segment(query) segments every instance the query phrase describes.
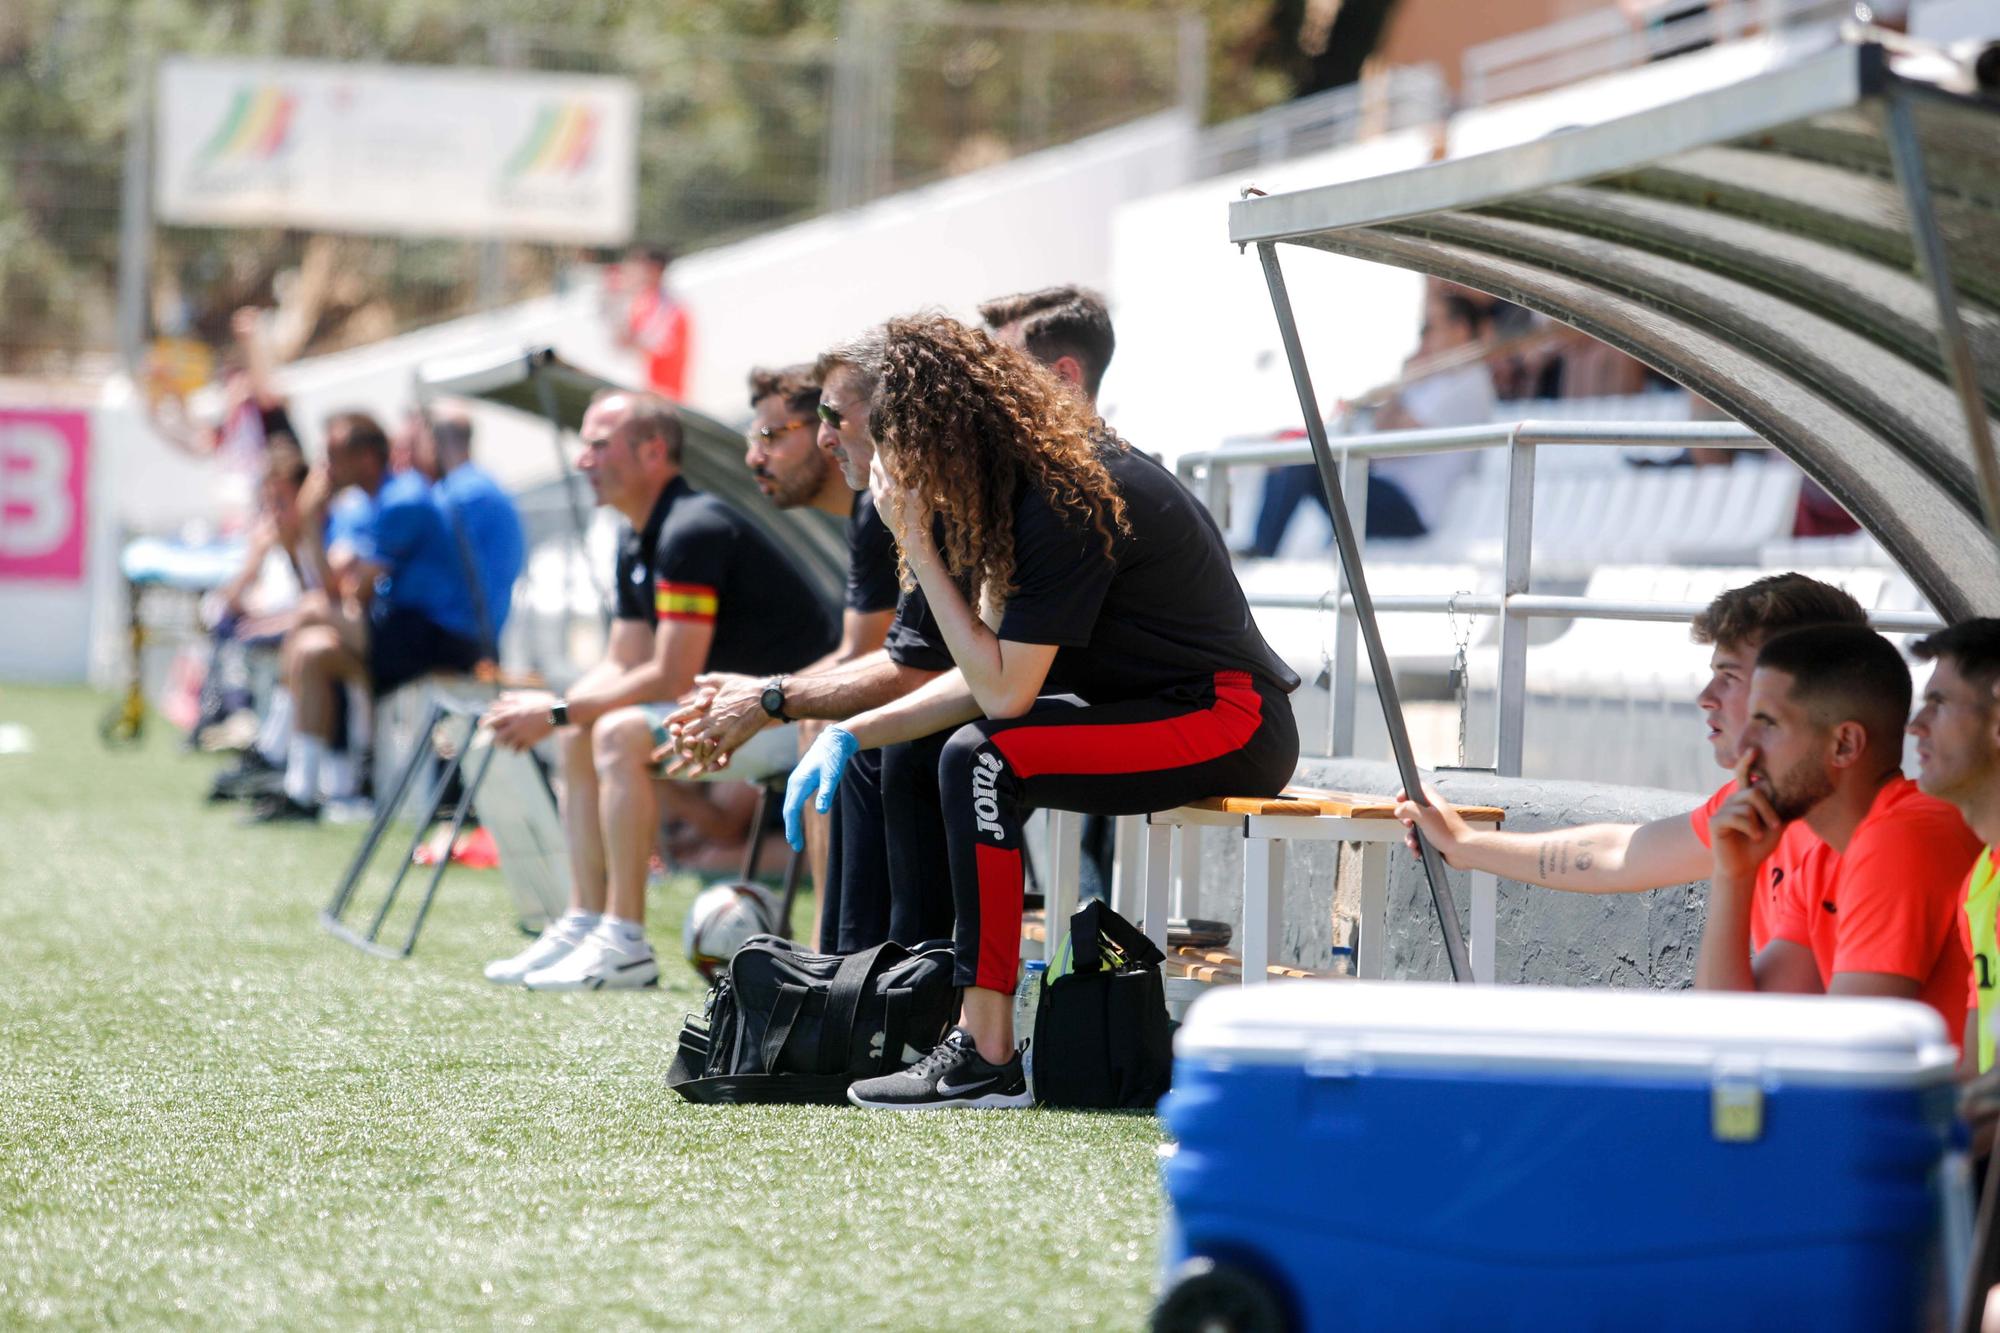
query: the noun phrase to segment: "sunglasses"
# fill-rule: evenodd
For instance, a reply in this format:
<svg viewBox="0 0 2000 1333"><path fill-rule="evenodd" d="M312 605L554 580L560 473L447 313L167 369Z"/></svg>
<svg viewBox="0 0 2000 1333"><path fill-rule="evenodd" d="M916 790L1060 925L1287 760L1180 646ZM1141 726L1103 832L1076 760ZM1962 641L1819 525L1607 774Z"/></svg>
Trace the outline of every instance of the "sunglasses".
<svg viewBox="0 0 2000 1333"><path fill-rule="evenodd" d="M778 425L755 428L747 432L748 437L767 444L779 436L799 427L812 424L813 417L798 417L783 422Z"/></svg>
<svg viewBox="0 0 2000 1333"><path fill-rule="evenodd" d="M843 426L844 420L842 413L838 410L822 402L817 407L818 419L837 430Z"/></svg>

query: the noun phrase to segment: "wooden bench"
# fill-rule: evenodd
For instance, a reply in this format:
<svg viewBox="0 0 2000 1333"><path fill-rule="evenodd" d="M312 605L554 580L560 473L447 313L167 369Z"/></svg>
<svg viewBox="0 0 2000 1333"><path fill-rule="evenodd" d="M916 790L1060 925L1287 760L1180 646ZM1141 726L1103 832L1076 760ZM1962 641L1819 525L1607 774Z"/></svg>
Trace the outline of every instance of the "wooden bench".
<svg viewBox="0 0 2000 1333"><path fill-rule="evenodd" d="M1355 974L1375 979L1386 975L1388 854L1405 839L1391 798L1295 786L1274 797L1214 797L1170 810L1119 819L1117 868L1114 873L1113 907L1135 921L1165 950L1165 923L1170 915L1198 915L1199 829L1228 828L1244 839L1242 924L1236 944L1246 985L1267 982L1281 943L1288 847L1292 841L1357 842L1362 849L1362 904ZM1497 880L1477 871L1472 876L1471 952L1476 980L1492 980ZM1051 832L1056 864L1049 899L1051 920L1062 922L1075 903L1076 817L1055 812ZM1497 828L1505 813L1497 807L1460 807L1460 814L1477 829ZM1050 954L1060 941L1060 925L1050 939Z"/></svg>

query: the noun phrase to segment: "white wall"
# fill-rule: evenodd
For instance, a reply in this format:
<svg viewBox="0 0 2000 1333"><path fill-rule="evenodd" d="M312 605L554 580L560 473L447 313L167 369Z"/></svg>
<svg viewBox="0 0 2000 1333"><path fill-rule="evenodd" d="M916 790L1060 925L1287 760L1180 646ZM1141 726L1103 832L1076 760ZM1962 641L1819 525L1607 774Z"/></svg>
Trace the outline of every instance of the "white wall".
<svg viewBox="0 0 2000 1333"><path fill-rule="evenodd" d="M740 243L688 257L672 270L676 290L692 309L695 331L690 401L726 421L747 416L745 376L751 367L802 361L888 317L936 307L969 319L986 298L1068 281L1103 287L1113 272L1113 214L1120 205L1179 185L1187 178L1195 137L1193 123L1181 113L1166 113L965 177L936 184Z"/></svg>
<svg viewBox="0 0 2000 1333"><path fill-rule="evenodd" d="M1107 418L1136 446L1171 458L1232 435L1299 426L1301 417L1256 251L1241 252L1227 240L1227 206L1247 183L1273 193L1415 167L1430 157L1429 132L1413 131L1124 203L1114 215L1110 289L1119 349L1100 396ZM1285 246L1279 254L1322 408L1395 378L1416 341L1422 280L1412 272Z"/></svg>

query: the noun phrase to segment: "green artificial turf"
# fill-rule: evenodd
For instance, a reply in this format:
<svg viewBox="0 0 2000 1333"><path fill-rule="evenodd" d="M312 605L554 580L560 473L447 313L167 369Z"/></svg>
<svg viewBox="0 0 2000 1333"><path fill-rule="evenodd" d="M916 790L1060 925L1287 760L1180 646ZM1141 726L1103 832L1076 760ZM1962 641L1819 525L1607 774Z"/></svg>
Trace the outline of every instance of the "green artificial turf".
<svg viewBox="0 0 2000 1333"><path fill-rule="evenodd" d="M1151 1117L1033 1112L896 1116L830 1108L707 1108L681 1104L661 1083L680 1017L703 989L676 949L691 881L657 892L649 908L668 974L659 993L534 995L485 984L479 965L521 946L497 873L452 870L412 961L368 957L321 932L315 918L360 834L358 828L241 828L236 810L201 803L215 759L185 755L162 722L138 750L108 754L93 731L104 699L78 691L0 691L0 719L32 730L35 753L0 756L0 1325L202 1324L859 1327L1139 1326L1149 1310L1158 1233L1157 1124Z"/></svg>

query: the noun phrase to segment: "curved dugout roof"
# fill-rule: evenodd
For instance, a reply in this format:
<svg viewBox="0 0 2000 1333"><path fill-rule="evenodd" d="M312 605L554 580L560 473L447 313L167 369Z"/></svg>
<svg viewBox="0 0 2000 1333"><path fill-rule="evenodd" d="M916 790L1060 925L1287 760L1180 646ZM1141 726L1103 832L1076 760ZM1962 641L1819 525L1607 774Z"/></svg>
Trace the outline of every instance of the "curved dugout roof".
<svg viewBox="0 0 2000 1333"><path fill-rule="evenodd" d="M1951 344L1897 171L1894 105L1902 103L1913 129L1974 377L1974 400L1990 435L2000 403L2000 102L1929 81L1870 42L1842 42L1788 67L1638 115L1412 171L1232 204L1230 240L1244 244L1293 243L1418 270L1520 302L1623 349L1707 398L1764 436L1836 496L1907 570L1943 615L2000 614L2000 560L1984 520L1976 433L1948 369ZM1934 57L1929 73L1954 72Z"/></svg>
<svg viewBox="0 0 2000 1333"><path fill-rule="evenodd" d="M682 467L691 484L730 502L793 557L827 596L839 601L849 558L843 525L817 510L780 512L764 497L745 465L742 433L690 408L679 407L684 434ZM426 364L419 370L418 383L423 397L452 396L492 402L560 425L567 433L576 433L592 398L601 390L626 388L564 362L552 349L545 347L485 357Z"/></svg>

